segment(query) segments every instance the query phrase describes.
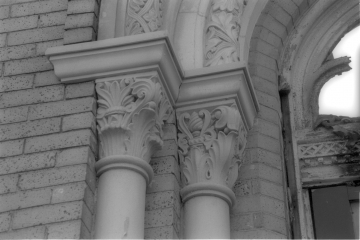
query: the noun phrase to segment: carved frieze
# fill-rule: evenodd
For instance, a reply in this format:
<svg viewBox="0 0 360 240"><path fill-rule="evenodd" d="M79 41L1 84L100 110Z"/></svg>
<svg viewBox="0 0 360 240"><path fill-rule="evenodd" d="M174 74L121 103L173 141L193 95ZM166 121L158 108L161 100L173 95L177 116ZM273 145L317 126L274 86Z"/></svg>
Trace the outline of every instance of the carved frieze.
<svg viewBox="0 0 360 240"><path fill-rule="evenodd" d="M221 106L215 109L211 112L205 109L198 111L182 113L178 118L178 124L180 132L178 136L179 154L181 163L182 179L184 186L190 185L196 183L201 183L205 182L225 186L232 188L238 176L238 170L240 163L242 154L246 144L246 131L239 113L235 105L231 106Z"/></svg>
<svg viewBox="0 0 360 240"><path fill-rule="evenodd" d="M149 162L152 154L162 146L162 129L163 123L168 117L172 110L170 103L163 90L157 75L158 74L152 73L148 75L137 75L127 76L100 81L96 85L96 89L98 96L98 109L97 113L98 131L100 138L100 157L105 157L115 155L130 155L144 160Z"/></svg>
<svg viewBox="0 0 360 240"><path fill-rule="evenodd" d="M241 25L240 24L241 17L246 1L244 0L212 0L211 6L205 29L205 45L204 66L211 66L240 61L240 50L239 37Z"/></svg>
<svg viewBox="0 0 360 240"><path fill-rule="evenodd" d="M153 32L159 30L162 24L162 0L129 0L127 8L126 25L126 35L133 35L143 33Z"/></svg>
<svg viewBox="0 0 360 240"><path fill-rule="evenodd" d="M303 144L299 145L298 150L299 148L299 158L309 158L326 156L341 155L348 154L354 152L360 152L360 141L355 142L352 150L351 151L346 147L347 141L339 140L341 141L333 141L314 143L307 144Z"/></svg>

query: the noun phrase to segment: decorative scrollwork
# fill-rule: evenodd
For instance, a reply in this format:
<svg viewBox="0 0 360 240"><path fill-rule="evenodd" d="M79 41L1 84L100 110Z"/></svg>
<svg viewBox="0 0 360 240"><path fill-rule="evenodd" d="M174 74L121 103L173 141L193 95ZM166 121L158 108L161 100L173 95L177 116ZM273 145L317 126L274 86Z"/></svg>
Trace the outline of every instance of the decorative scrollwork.
<svg viewBox="0 0 360 240"><path fill-rule="evenodd" d="M182 180L184 185L201 182L208 181L218 184L224 185L232 188L238 176L238 170L240 163L240 155L242 154L246 144L246 131L239 113L234 104L232 107L222 106L217 108L211 112L204 109L190 114L186 112L180 115L178 119L179 128L181 132L178 136L179 153L181 162Z"/></svg>
<svg viewBox="0 0 360 240"><path fill-rule="evenodd" d="M137 34L157 31L161 27L162 23L162 0L129 0L128 4L126 22L126 35L133 35Z"/></svg>
<svg viewBox="0 0 360 240"><path fill-rule="evenodd" d="M101 156L122 155L129 155L138 157L147 161L150 161L151 154L162 146L162 129L163 123L168 117L172 110L171 106L162 89L157 76L151 75L152 76L139 77L135 76L129 77L125 77L115 80L96 83L96 90L99 98L98 103L97 119L100 138Z"/></svg>
<svg viewBox="0 0 360 240"><path fill-rule="evenodd" d="M240 61L240 46L239 41L240 27L240 21L246 1L244 0L213 0L205 29L205 33L206 37L205 42L205 57L204 66L211 66Z"/></svg>

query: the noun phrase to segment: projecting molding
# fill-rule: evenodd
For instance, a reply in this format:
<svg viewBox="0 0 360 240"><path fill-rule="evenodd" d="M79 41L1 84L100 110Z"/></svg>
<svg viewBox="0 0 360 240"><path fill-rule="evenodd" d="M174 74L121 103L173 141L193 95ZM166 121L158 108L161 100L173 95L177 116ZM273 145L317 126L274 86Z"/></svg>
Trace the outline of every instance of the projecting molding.
<svg viewBox="0 0 360 240"><path fill-rule="evenodd" d="M249 130L252 126L256 115L259 110L257 98L246 67L242 62L232 63L211 67L195 69L184 72L178 62L166 32L162 31L90 42L52 48L47 50L46 54L54 66L55 75L64 83L70 83L88 81L129 74L156 71L172 106L179 108L184 108L198 104L221 101L229 101L234 102L239 110L244 122L246 129Z"/></svg>

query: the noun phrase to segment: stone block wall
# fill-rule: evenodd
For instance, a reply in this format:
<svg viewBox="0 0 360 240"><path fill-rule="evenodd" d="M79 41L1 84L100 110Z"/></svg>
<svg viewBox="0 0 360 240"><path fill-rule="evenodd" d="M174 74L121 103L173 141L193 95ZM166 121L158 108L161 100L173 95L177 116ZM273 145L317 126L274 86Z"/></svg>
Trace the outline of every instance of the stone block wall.
<svg viewBox="0 0 360 240"><path fill-rule="evenodd" d="M52 65L44 55L46 48L95 40L97 28L96 27L99 2L95 0L1 0L0 5L0 164L0 239L15 238L90 238L93 222L96 182L94 163L97 156L97 141L95 123L96 103L94 86L92 82L64 85L55 77Z"/></svg>

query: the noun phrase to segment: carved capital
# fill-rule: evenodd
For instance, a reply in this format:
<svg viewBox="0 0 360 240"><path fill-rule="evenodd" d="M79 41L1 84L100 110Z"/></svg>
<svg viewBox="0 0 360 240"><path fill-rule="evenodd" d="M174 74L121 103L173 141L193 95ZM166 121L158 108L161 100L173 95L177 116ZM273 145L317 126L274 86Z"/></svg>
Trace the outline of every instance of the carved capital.
<svg viewBox="0 0 360 240"><path fill-rule="evenodd" d="M210 11L205 28L205 67L240 61L240 48L239 37L241 25L240 26L240 21L246 1L244 0L213 0L211 6Z"/></svg>
<svg viewBox="0 0 360 240"><path fill-rule="evenodd" d="M98 96L98 109L97 113L98 131L100 138L100 153L101 157L106 157L116 155L128 155L142 159L149 162L152 154L162 146L162 129L163 123L168 117L172 110L170 103L163 90L156 73L150 73L147 75L134 75L105 79L98 81L96 85L96 89Z"/></svg>
<svg viewBox="0 0 360 240"><path fill-rule="evenodd" d="M178 136L179 153L181 162L182 181L185 188L194 185L203 186L208 185L224 187L230 190L233 186L238 176L238 171L242 154L246 144L246 131L240 115L235 105L230 106L222 106L218 107L211 112L205 109L198 111L182 113L178 118L178 123L180 132Z"/></svg>
<svg viewBox="0 0 360 240"><path fill-rule="evenodd" d="M162 0L129 0L128 3L126 19L126 35L133 35L143 33L153 32L159 30L162 25Z"/></svg>

